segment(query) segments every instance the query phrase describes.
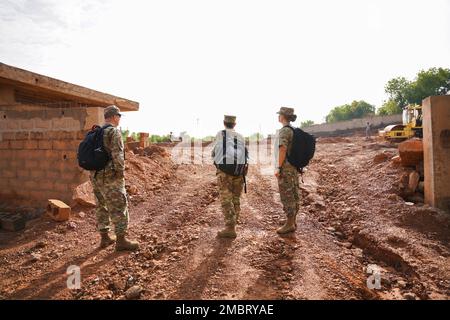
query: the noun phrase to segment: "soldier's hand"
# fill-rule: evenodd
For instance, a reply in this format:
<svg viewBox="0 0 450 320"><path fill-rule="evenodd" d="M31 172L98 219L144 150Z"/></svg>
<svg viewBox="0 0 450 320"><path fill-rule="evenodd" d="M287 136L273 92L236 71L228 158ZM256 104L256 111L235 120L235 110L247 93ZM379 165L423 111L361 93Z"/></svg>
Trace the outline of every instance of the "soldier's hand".
<svg viewBox="0 0 450 320"><path fill-rule="evenodd" d="M280 169L276 169L275 173L275 177L278 179L281 178L281 170Z"/></svg>

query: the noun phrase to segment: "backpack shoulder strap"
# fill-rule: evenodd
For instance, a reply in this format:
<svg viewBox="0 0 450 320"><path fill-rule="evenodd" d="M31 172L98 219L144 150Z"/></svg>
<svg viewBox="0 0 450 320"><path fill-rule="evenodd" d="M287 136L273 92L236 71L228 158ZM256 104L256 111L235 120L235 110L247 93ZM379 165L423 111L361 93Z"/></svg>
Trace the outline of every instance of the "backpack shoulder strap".
<svg viewBox="0 0 450 320"><path fill-rule="evenodd" d="M226 130L222 130L222 151L224 164L226 164Z"/></svg>

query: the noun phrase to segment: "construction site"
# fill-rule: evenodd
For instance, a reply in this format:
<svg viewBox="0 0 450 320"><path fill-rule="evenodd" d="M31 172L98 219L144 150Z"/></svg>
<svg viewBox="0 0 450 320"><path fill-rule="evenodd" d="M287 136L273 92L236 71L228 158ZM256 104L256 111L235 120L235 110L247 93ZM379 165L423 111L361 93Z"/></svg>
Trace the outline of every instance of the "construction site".
<svg viewBox="0 0 450 320"><path fill-rule="evenodd" d="M401 121L401 116L379 117L313 126L304 129L317 137L316 153L303 176L297 232L281 237L275 231L283 222L284 216L272 165L261 162L251 163L247 177L248 191L241 198L241 217L236 239L217 239L216 234L223 224L215 168L210 157L212 143L188 144L186 161L176 161L174 155L180 143L149 143L149 133L140 132L138 142L129 137L125 141L125 177L130 217L130 234L141 243L140 250L130 253L115 252L113 248L99 249L95 212L96 205L88 172L78 166L77 155L78 146L92 126L103 122L103 108L113 104L125 112L139 112L139 103L0 63L0 299L164 299L299 300L303 299L362 300L449 300L450 291L450 95L432 96L423 100L423 136L392 142L377 134L379 130ZM74 290L67 287L67 268L74 265L81 268L81 287ZM369 139L363 135L366 121L371 121L375 129ZM272 155L271 142L263 138L257 146ZM197 156L206 161L194 161Z"/></svg>

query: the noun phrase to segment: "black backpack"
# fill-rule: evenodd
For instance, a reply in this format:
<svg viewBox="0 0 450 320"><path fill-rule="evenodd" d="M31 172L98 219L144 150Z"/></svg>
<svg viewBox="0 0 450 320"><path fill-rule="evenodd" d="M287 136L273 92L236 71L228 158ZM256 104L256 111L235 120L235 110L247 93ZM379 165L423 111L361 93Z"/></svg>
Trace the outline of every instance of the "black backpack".
<svg viewBox="0 0 450 320"><path fill-rule="evenodd" d="M86 135L86 136L79 146L77 155L78 161L80 167L86 170L94 171L98 171L104 169L111 158L108 152L104 149L103 140L104 130L107 128L112 126L111 124L107 124L102 127L95 125L92 128Z"/></svg>
<svg viewBox="0 0 450 320"><path fill-rule="evenodd" d="M290 154L287 155L287 159L289 163L295 167L300 171L307 166L314 155L315 151L316 142L316 138L312 135L306 132L299 128L294 128L290 126L286 126L293 130L293 134L292 147Z"/></svg>
<svg viewBox="0 0 450 320"><path fill-rule="evenodd" d="M234 155L234 159L233 163L226 163L226 135L225 137L226 131L224 130L222 131L223 151L223 156L222 160L220 164L215 163L216 167L223 172L235 176L245 176L247 172L248 166L248 151L245 146L245 164L238 164L237 153L236 151L238 143L237 141L237 137L234 138L234 148L235 150Z"/></svg>

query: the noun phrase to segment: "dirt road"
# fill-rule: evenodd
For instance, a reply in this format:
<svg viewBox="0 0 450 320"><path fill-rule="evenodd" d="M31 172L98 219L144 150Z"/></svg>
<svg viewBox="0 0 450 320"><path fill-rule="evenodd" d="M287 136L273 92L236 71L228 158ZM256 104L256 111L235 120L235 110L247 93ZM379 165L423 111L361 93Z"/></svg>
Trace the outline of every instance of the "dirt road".
<svg viewBox="0 0 450 320"><path fill-rule="evenodd" d="M302 189L302 207L297 232L283 238L274 233L284 219L274 176L268 167L252 166L248 179L248 193L242 197L242 221L238 228L238 238L234 240L218 240L215 233L224 225L215 182L215 168L211 165L178 165L174 171L172 178L144 199L130 202L131 217L130 236L141 240L141 249L134 253L115 253L113 247L103 250L96 249L98 238L95 228L95 218L91 210L77 209L72 222L60 224L44 219L36 220L22 233L0 233L0 297L6 299L124 299L128 287L137 286L142 289L141 299L446 299L450 298L449 221L448 215L423 205L407 205L399 196L395 197L393 188L401 171L388 161L376 164L371 161L381 151L396 153L395 149L360 139L353 141L338 138L319 141L316 157L307 172ZM82 285L80 290L68 290L66 286L66 271L69 265L81 266ZM367 266L376 263L381 273L381 289L370 289L367 285Z"/></svg>

